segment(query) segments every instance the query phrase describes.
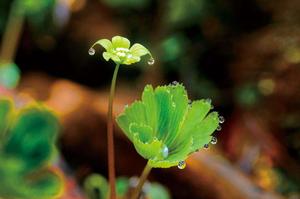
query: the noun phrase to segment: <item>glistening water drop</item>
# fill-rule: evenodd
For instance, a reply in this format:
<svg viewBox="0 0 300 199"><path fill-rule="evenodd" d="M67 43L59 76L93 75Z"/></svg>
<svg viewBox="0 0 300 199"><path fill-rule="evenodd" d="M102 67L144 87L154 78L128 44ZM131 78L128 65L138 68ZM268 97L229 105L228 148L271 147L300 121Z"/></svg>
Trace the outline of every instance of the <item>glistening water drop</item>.
<svg viewBox="0 0 300 199"><path fill-rule="evenodd" d="M219 116L219 123L221 123L221 124L225 122L225 118L223 116Z"/></svg>
<svg viewBox="0 0 300 199"><path fill-rule="evenodd" d="M164 146L162 150L162 154L163 158L167 158L169 154L169 150L167 146Z"/></svg>
<svg viewBox="0 0 300 199"><path fill-rule="evenodd" d="M94 54L95 56L95 49L94 48L90 48L88 51L89 55L93 56Z"/></svg>
<svg viewBox="0 0 300 199"><path fill-rule="evenodd" d="M149 66L150 65L153 65L155 62L154 58L151 57L148 61Z"/></svg>
<svg viewBox="0 0 300 199"><path fill-rule="evenodd" d="M216 137L212 137L211 142L211 144L217 144L217 138Z"/></svg>
<svg viewBox="0 0 300 199"><path fill-rule="evenodd" d="M184 169L186 166L186 162L182 160L183 161L179 161L177 167L180 169Z"/></svg>

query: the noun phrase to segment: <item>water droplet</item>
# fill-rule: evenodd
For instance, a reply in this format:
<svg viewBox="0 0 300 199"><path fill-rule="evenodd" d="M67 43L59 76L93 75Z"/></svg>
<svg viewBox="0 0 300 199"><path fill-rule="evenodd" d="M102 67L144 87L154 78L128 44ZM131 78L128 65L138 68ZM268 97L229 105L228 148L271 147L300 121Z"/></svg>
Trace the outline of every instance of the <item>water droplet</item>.
<svg viewBox="0 0 300 199"><path fill-rule="evenodd" d="M214 107L212 104L210 109L212 109L210 110L214 109Z"/></svg>
<svg viewBox="0 0 300 199"><path fill-rule="evenodd" d="M95 56L95 49L91 47L88 51L89 55L93 56L94 54Z"/></svg>
<svg viewBox="0 0 300 199"><path fill-rule="evenodd" d="M153 65L155 62L154 58L150 58L148 61L149 66L150 65Z"/></svg>
<svg viewBox="0 0 300 199"><path fill-rule="evenodd" d="M175 86L179 83L177 81L173 81L172 84L174 86Z"/></svg>
<svg viewBox="0 0 300 199"><path fill-rule="evenodd" d="M221 123L221 124L225 122L225 118L223 116L219 116L219 123Z"/></svg>
<svg viewBox="0 0 300 199"><path fill-rule="evenodd" d="M209 148L209 144L205 144L204 147L206 149L208 149Z"/></svg>
<svg viewBox="0 0 300 199"><path fill-rule="evenodd" d="M177 166L178 166L179 169L184 169L186 166L186 162L182 160L183 161L179 161Z"/></svg>
<svg viewBox="0 0 300 199"><path fill-rule="evenodd" d="M219 125L216 130L219 131L223 130L221 129L223 128Z"/></svg>
<svg viewBox="0 0 300 199"><path fill-rule="evenodd" d="M217 144L217 138L216 137L212 137L211 144Z"/></svg>
<svg viewBox="0 0 300 199"><path fill-rule="evenodd" d="M210 98L206 98L208 99L205 99L206 103L207 103L211 104L212 100Z"/></svg>
<svg viewBox="0 0 300 199"><path fill-rule="evenodd" d="M163 158L167 158L169 154L169 150L167 146L164 146L162 150L162 154Z"/></svg>

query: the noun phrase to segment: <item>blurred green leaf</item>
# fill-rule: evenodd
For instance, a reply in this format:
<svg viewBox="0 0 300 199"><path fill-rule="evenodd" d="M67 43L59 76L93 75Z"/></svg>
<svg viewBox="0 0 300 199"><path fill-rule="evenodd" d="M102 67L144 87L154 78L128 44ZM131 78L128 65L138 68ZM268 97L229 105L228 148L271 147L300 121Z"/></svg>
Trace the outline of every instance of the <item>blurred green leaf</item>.
<svg viewBox="0 0 300 199"><path fill-rule="evenodd" d="M257 103L258 103L261 98L261 96L256 85L254 84L249 83L245 84L236 89L235 96L238 103L243 106L249 107L253 106Z"/></svg>
<svg viewBox="0 0 300 199"><path fill-rule="evenodd" d="M0 99L0 138L2 138L0 141L0 144L2 141L3 137L5 134L9 125L9 121L11 114L12 104L10 100L8 99ZM1 144L0 145L1 147Z"/></svg>
<svg viewBox="0 0 300 199"><path fill-rule="evenodd" d="M15 109L9 99L0 99L0 117L1 121L0 126L0 135L5 134L5 139L1 139L3 145L0 149L0 174L1 178L0 183L0 196L7 198L41 199L54 198L61 193L63 185L61 177L54 171L50 170L49 166L50 158L54 155L55 143L58 130L58 121L54 115L47 109L41 105L33 104L21 109Z"/></svg>
<svg viewBox="0 0 300 199"><path fill-rule="evenodd" d="M163 51L162 60L166 62L174 61L182 56L183 52L184 52L187 41L185 37L180 35L173 35L165 39L161 45L161 47Z"/></svg>
<svg viewBox="0 0 300 199"><path fill-rule="evenodd" d="M107 197L108 191L109 189L107 180L102 176L99 174L91 174L85 179L84 184L84 188L85 192L89 199L104 199Z"/></svg>
<svg viewBox="0 0 300 199"><path fill-rule="evenodd" d="M129 188L129 179L125 177L118 177L116 183L116 187L117 195L120 197L124 197L126 194Z"/></svg>
<svg viewBox="0 0 300 199"><path fill-rule="evenodd" d="M150 199L169 199L171 198L169 193L167 189L165 187L158 183L151 183L149 191L147 195L148 195Z"/></svg>
<svg viewBox="0 0 300 199"><path fill-rule="evenodd" d="M122 9L135 8L143 8L147 6L150 2L150 0L125 0L127 1L121 0L103 0L103 2L107 4L109 6Z"/></svg>
<svg viewBox="0 0 300 199"><path fill-rule="evenodd" d="M27 164L28 169L35 169L39 167L47 161L51 156L54 146L55 139L58 132L58 122L52 113L46 110L41 110L35 107L31 107L24 110L20 112L10 129L10 135L4 147L4 152L24 160Z"/></svg>

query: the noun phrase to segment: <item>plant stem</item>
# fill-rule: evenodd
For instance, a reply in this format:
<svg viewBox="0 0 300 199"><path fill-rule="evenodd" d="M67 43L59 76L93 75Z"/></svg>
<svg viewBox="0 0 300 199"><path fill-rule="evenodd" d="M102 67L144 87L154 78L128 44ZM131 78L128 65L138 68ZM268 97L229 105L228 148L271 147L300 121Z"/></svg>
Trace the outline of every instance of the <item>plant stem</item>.
<svg viewBox="0 0 300 199"><path fill-rule="evenodd" d="M134 190L131 196L131 199L138 199L138 197L146 180L152 168L151 165L150 167L148 163L147 163L139 179L138 185L137 186Z"/></svg>
<svg viewBox="0 0 300 199"><path fill-rule="evenodd" d="M115 168L114 149L114 144L113 125L113 103L115 92L115 88L117 76L120 64L116 64L116 65L111 83L110 95L109 98L107 122L107 132L108 152L108 166L109 174L110 194L110 199L116 199L115 179Z"/></svg>
<svg viewBox="0 0 300 199"><path fill-rule="evenodd" d="M19 41L22 31L24 19L25 18L24 13L19 6L19 4L18 0L16 0L11 4L11 8L7 23L3 37L0 52L0 57L1 61L8 63L12 62L14 60Z"/></svg>

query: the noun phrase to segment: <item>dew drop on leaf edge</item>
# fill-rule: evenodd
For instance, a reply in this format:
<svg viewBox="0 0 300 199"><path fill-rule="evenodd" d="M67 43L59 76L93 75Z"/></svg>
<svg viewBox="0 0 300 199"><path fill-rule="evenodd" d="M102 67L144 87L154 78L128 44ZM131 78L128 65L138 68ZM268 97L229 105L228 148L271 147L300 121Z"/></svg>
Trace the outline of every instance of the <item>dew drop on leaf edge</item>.
<svg viewBox="0 0 300 199"><path fill-rule="evenodd" d="M149 66L150 65L153 65L155 62L154 58L150 58L148 61Z"/></svg>
<svg viewBox="0 0 300 199"><path fill-rule="evenodd" d="M225 122L225 118L223 116L219 116L219 123L221 123L221 124Z"/></svg>
<svg viewBox="0 0 300 199"><path fill-rule="evenodd" d="M211 144L214 144L212 145L217 144L217 138L216 137L212 137L211 142Z"/></svg>
<svg viewBox="0 0 300 199"><path fill-rule="evenodd" d="M209 144L205 144L204 147L206 149L208 149L209 148Z"/></svg>
<svg viewBox="0 0 300 199"><path fill-rule="evenodd" d="M88 54L92 56L95 55L95 49L94 48L90 48L88 51Z"/></svg>
<svg viewBox="0 0 300 199"><path fill-rule="evenodd" d="M221 129L223 128L219 125L216 130L219 131L223 130Z"/></svg>
<svg viewBox="0 0 300 199"><path fill-rule="evenodd" d="M175 86L179 83L177 81L173 81L172 84L174 86Z"/></svg>
<svg viewBox="0 0 300 199"><path fill-rule="evenodd" d="M186 166L186 162L182 160L183 161L179 161L177 167L180 169L184 169Z"/></svg>

